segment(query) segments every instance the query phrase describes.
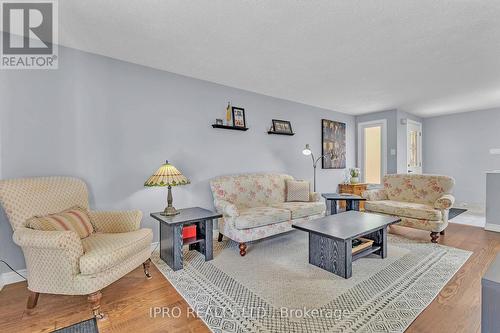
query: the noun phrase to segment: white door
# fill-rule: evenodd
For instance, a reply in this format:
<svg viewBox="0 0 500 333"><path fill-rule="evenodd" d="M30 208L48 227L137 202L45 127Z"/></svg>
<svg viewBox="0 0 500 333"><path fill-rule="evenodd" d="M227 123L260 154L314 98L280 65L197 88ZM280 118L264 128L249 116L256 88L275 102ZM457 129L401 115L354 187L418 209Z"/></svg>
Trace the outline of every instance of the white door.
<svg viewBox="0 0 500 333"><path fill-rule="evenodd" d="M383 177L386 173L387 159L387 145L386 120L379 120L375 121L365 122L358 124L358 163L361 170L361 178L365 183L372 184L381 184Z"/></svg>
<svg viewBox="0 0 500 333"><path fill-rule="evenodd" d="M408 120L407 123L407 173L422 174L422 124L416 121Z"/></svg>

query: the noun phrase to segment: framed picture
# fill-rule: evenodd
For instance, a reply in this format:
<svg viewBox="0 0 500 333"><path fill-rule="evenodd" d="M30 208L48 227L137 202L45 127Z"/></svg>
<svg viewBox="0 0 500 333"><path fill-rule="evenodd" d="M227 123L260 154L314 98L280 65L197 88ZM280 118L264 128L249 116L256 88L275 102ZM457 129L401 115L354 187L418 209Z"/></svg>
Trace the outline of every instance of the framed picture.
<svg viewBox="0 0 500 333"><path fill-rule="evenodd" d="M330 153L330 156L325 156L322 160L322 169L344 169L346 166L346 124L339 122L323 119L322 122L322 155Z"/></svg>
<svg viewBox="0 0 500 333"><path fill-rule="evenodd" d="M279 133L287 133L291 134L293 133L290 121L272 119L273 127L273 131Z"/></svg>
<svg viewBox="0 0 500 333"><path fill-rule="evenodd" d="M233 126L238 127L246 127L245 112L246 111L242 108L236 107L232 107L233 125Z"/></svg>

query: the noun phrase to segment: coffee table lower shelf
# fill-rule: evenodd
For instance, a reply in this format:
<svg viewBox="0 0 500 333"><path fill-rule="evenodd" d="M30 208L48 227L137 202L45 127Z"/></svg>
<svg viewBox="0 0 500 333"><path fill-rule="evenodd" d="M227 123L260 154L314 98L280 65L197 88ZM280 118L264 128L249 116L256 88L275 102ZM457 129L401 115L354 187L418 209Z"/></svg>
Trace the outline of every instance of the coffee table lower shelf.
<svg viewBox="0 0 500 333"><path fill-rule="evenodd" d="M380 251L381 247L379 246L370 246L372 247L363 250L359 252L355 253L352 254L352 261L354 261L358 259L369 255L374 253L378 251Z"/></svg>

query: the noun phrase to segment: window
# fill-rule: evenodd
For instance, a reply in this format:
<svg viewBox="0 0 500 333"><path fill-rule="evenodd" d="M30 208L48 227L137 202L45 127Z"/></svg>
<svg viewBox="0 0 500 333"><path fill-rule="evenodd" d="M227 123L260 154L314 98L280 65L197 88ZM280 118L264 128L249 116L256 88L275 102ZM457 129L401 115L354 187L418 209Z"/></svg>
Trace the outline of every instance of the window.
<svg viewBox="0 0 500 333"><path fill-rule="evenodd" d="M387 156L386 129L386 120L380 120L376 121L358 123L358 164L361 170L361 178L365 183L377 185L382 183L382 179L386 172Z"/></svg>

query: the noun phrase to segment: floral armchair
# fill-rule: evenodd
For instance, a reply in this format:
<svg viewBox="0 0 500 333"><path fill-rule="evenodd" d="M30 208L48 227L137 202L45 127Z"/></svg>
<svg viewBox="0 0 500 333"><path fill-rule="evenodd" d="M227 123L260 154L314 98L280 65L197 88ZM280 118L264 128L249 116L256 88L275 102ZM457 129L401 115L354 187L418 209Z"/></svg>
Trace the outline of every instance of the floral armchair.
<svg viewBox="0 0 500 333"><path fill-rule="evenodd" d="M34 178L0 180L0 201L14 230L13 241L22 248L27 266L29 297L27 307L30 311L36 306L40 293L71 295L87 295L93 313L99 320L105 316L100 312L101 290L142 264L147 277L150 278L149 270L151 250L152 233L151 229L140 229L142 215L140 211L109 212L89 211L90 219L96 232L81 240L76 232L67 230L63 231L48 231L34 230L26 227L26 221L32 217L56 213L75 206L88 210L88 194L86 184L81 179L66 177L40 177Z"/></svg>
<svg viewBox="0 0 500 333"><path fill-rule="evenodd" d="M223 214L223 218L219 220L219 242L224 235L239 243L240 255L245 256L248 242L260 239L292 230L291 226L293 222L312 219L324 216L326 210L326 206L319 193L309 193L309 202L286 202L286 180L294 180L291 176L283 174L263 173L255 173L230 176L221 176L210 181L211 188L214 199L214 204L218 212Z"/></svg>
<svg viewBox="0 0 500 333"><path fill-rule="evenodd" d="M436 243L440 234L444 235L444 231L448 224L448 216L449 210L453 205L455 200L451 193L455 182L453 178L447 176L435 175L426 175L392 174L385 176L383 180L384 188L375 190L368 190L363 193L363 197L367 199L365 206L365 211L394 215L401 218L400 225L417 229L431 231L431 242Z"/></svg>

